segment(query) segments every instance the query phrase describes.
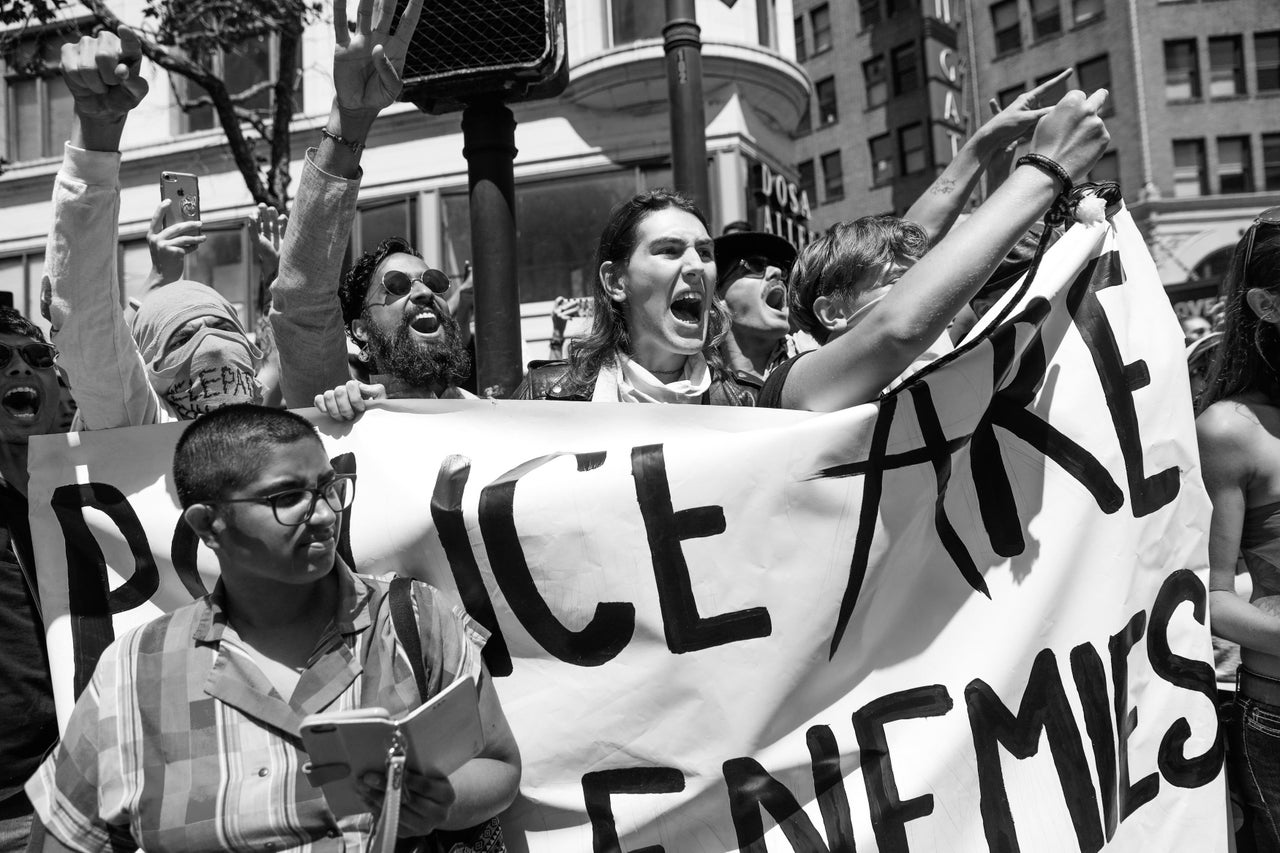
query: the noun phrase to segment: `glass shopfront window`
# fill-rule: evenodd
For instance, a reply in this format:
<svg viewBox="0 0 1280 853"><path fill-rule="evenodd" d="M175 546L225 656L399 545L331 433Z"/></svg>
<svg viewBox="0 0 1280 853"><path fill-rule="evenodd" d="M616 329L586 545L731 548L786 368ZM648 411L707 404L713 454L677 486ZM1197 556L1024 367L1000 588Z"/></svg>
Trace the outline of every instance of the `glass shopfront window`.
<svg viewBox="0 0 1280 853"><path fill-rule="evenodd" d="M0 292L3 303L10 304L38 326L48 335L50 331L49 323L41 316L40 308L41 284L43 274L44 258L43 250L36 250L7 256L0 258Z"/></svg>
<svg viewBox="0 0 1280 853"><path fill-rule="evenodd" d="M526 182L516 186L517 226L517 272L521 303L549 301L558 296L591 296L595 272L594 255L600 233L613 207L635 194L639 186L656 187L670 184L670 168L658 168L650 171L630 169L605 173ZM465 190L441 195L445 271L453 276L459 275L465 262L473 257L467 196Z"/></svg>
<svg viewBox="0 0 1280 853"><path fill-rule="evenodd" d="M661 38L666 19L665 4L657 0L610 0L610 10L612 42L613 46L621 46L643 39Z"/></svg>

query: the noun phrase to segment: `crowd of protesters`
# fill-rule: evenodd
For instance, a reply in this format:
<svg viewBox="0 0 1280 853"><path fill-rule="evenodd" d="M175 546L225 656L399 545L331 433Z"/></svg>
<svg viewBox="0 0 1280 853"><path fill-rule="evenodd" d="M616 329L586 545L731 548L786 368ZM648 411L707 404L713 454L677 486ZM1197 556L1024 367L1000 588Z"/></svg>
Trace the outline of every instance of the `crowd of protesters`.
<svg viewBox="0 0 1280 853"><path fill-rule="evenodd" d="M137 37L126 27L64 47L62 65L77 117L55 185L45 276L52 341L13 309L0 309L0 546L2 716L27 721L0 734L0 850L289 848L309 844L367 849L374 818L337 820L302 775L306 756L295 739L300 709L322 689L341 708L378 704L405 711L464 674L476 677L487 746L451 776L409 775L400 834L431 839L438 849L503 850L493 818L514 800L520 776L520 756L478 653L485 632L422 584L412 585L420 651L434 680L418 684L395 660L405 652L392 619L391 582L357 574L336 555L336 521L354 499L354 481L332 470L313 427L285 409L314 406L336 419L352 419L381 398L465 398L474 355L468 290L425 262L409 240L389 239L342 270L362 178L361 153L376 118L400 93L399 71L423 1L411 0L393 27L393 0L362 0L349 27L344 3L335 9L334 106L317 146L307 152L288 222L262 207L253 224L271 293L265 322L250 335L232 305L212 288L183 278L184 261L203 241L199 221L168 224L168 202L158 208L150 239L155 270L130 322L121 308L116 256L121 132L146 92ZM739 223L713 238L706 214L680 192L653 189L618 206L602 226L592 297L555 302L551 360L532 363L516 399L756 406L828 412L868 402L950 348L1028 266L1042 235L1037 223L1068 187L1084 181L1109 142L1100 114L1108 93L1071 91L1055 105L1038 102L1065 74L1021 96L982 126L904 217L876 216L838 224L802 249ZM1280 219L1270 210L1242 238L1224 285L1221 322L1186 328L1205 480L1214 504L1210 548L1214 632L1239 646L1238 690L1224 718L1241 806L1241 849L1280 849L1280 462ZM191 420L175 454L174 475L185 520L218 559L222 577L213 593L113 643L58 739L26 511L28 438L64 429L92 430ZM181 735L182 743L160 759L120 733L123 716ZM220 756L249 749L276 756L273 770L237 778ZM176 674L208 671L230 721L213 729L201 679ZM332 682L355 649L366 671L338 692ZM956 224L983 172L998 189ZM380 776L361 785L371 813L378 812L386 784ZM1252 584L1252 600L1237 594L1238 564ZM1020 145L1030 153L1013 166L1009 152ZM578 336L565 335L570 322L591 325Z"/></svg>

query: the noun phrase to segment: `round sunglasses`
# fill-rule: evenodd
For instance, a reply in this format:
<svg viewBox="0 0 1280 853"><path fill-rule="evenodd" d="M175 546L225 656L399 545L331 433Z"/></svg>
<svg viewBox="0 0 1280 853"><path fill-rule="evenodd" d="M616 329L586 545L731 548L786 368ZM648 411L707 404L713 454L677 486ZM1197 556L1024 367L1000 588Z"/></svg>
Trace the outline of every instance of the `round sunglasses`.
<svg viewBox="0 0 1280 853"><path fill-rule="evenodd" d="M441 295L447 293L451 285L450 279L441 270L428 269L415 277L399 270L388 270L383 274L381 282L385 295L380 303L375 300L367 301L365 305L380 304L384 306L403 298L411 292L414 283L421 282L432 294Z"/></svg>

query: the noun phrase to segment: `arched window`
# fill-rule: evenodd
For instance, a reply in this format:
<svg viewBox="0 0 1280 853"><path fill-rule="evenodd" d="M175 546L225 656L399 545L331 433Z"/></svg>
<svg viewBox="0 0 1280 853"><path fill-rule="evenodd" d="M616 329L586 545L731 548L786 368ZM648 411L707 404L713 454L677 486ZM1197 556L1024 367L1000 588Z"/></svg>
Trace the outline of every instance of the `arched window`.
<svg viewBox="0 0 1280 853"><path fill-rule="evenodd" d="M1230 265L1235 246L1227 246L1214 251L1202 259L1193 269L1190 279L1205 284L1211 283L1217 285L1225 275Z"/></svg>

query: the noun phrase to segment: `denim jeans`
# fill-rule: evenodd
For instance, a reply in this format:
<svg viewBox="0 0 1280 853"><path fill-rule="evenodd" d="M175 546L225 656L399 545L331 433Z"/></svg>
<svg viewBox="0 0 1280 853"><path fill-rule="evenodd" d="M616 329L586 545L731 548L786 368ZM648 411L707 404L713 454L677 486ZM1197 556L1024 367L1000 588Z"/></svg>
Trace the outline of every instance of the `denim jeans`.
<svg viewBox="0 0 1280 853"><path fill-rule="evenodd" d="M1229 751L1246 809L1246 829L1251 828L1257 853L1280 853L1280 706L1237 695L1234 711L1228 729Z"/></svg>

